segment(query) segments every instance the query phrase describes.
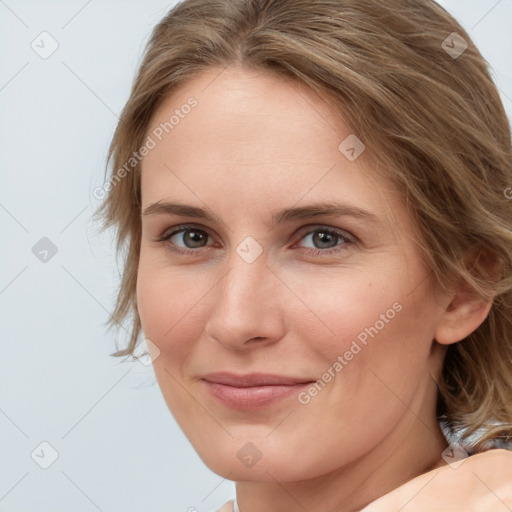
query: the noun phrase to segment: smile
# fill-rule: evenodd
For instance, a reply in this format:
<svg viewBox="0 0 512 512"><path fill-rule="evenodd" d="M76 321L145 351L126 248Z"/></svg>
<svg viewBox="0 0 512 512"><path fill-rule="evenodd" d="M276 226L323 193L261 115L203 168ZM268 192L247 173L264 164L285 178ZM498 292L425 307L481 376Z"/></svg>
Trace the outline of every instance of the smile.
<svg viewBox="0 0 512 512"><path fill-rule="evenodd" d="M218 373L204 376L202 380L211 396L228 408L254 410L269 406L285 399L295 396L304 388L308 386L314 381L301 378L264 374L258 374L236 375L228 373Z"/></svg>

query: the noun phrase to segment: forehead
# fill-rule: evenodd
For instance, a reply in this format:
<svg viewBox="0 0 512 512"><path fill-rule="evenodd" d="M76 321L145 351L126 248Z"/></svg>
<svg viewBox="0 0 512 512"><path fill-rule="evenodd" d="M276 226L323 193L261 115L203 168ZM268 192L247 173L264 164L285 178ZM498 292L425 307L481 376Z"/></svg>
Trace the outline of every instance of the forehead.
<svg viewBox="0 0 512 512"><path fill-rule="evenodd" d="M305 85L259 71L236 68L207 70L182 85L164 100L154 114L149 127L149 132L163 128L162 140L154 154L171 148L180 155L186 155L184 141L188 146L205 147L212 158L231 155L241 161L258 161L268 156L295 161L309 154L313 159L320 149L336 150L340 141L351 132L340 117L333 114L331 105L327 104ZM187 107L190 102L196 102L193 108ZM318 147L319 142L323 144L323 148Z"/></svg>
<svg viewBox="0 0 512 512"><path fill-rule="evenodd" d="M181 85L168 96L154 113L146 132L155 142L155 146L144 159L142 165L143 203L158 201L173 194L193 199L200 197L211 203L222 193L225 201L228 196L234 201L261 204L270 200L294 202L304 199L322 200L327 192L331 199L358 201L374 208L390 199L382 195L389 186L383 179L365 165L364 151L358 159L350 161L340 149L340 144L354 140L355 134L333 107L304 84L289 80L256 70L230 68L210 69Z"/></svg>

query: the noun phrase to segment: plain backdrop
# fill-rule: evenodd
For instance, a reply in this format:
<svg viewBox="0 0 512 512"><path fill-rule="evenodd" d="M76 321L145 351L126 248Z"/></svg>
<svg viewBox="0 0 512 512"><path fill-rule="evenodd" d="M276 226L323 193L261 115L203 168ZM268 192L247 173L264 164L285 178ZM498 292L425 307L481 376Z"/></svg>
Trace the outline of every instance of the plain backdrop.
<svg viewBox="0 0 512 512"><path fill-rule="evenodd" d="M114 334L103 327L114 304L120 273L115 257L113 239L108 233L100 234L90 217L98 204L91 191L102 184L107 147L128 94L146 41L153 27L175 2L162 0L138 1L0 1L0 160L1 164L0 219L2 246L0 265L0 512L122 511L169 512L214 510L234 495L234 484L208 471L176 424L164 402L150 366L109 356L115 349ZM512 0L445 0L441 2L467 30L489 63L509 116L512 120ZM50 56L44 55L58 45Z"/></svg>

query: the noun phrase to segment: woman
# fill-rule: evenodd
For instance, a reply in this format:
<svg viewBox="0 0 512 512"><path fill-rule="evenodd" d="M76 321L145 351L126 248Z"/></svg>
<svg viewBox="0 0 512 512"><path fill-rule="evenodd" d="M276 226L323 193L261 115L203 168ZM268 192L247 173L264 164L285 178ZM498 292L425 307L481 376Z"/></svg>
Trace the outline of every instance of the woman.
<svg viewBox="0 0 512 512"><path fill-rule="evenodd" d="M506 192L512 184L511 129L486 63L462 27L442 8L430 0L186 0L173 8L154 30L109 150L114 172L103 189L108 195L98 211L106 227L117 227L118 249L126 248L124 270L112 326L133 315L133 331L128 346L113 355L132 355L143 332L159 385L172 414L209 469L236 483L236 500L221 509L249 512L340 510L344 511L511 510L512 452L502 449L512 435L512 204Z"/></svg>

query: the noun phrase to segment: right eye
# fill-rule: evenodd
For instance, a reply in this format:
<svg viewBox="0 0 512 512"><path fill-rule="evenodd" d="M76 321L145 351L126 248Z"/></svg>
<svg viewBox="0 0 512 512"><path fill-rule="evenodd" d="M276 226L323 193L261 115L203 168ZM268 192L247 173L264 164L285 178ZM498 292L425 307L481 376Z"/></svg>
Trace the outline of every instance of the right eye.
<svg viewBox="0 0 512 512"><path fill-rule="evenodd" d="M205 243L209 236L207 232L192 225L181 225L167 230L154 241L161 243L169 250L176 253L189 255L197 253L197 250L207 246Z"/></svg>

